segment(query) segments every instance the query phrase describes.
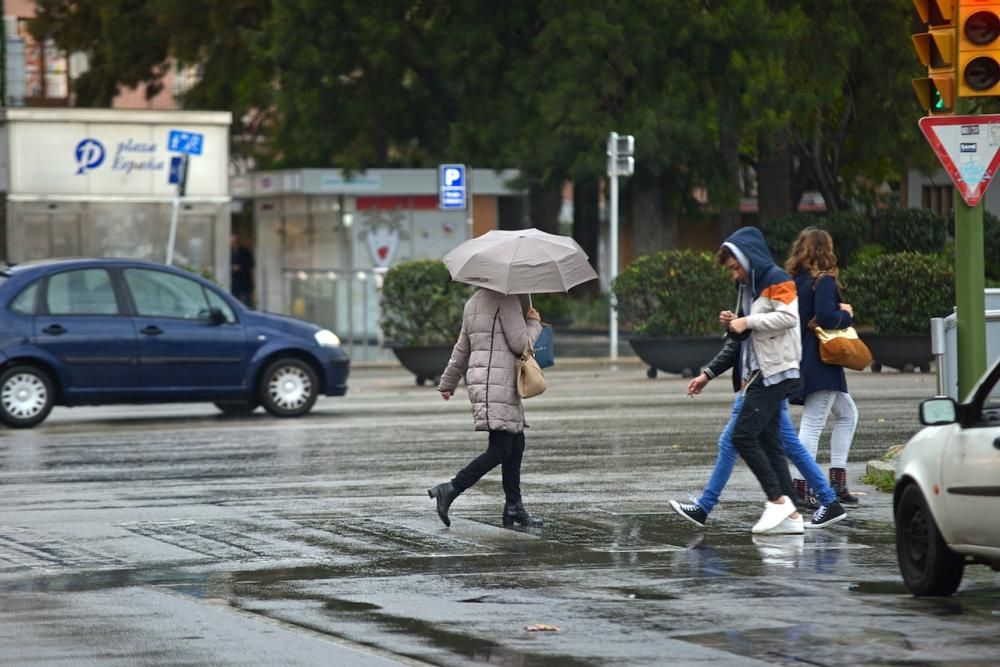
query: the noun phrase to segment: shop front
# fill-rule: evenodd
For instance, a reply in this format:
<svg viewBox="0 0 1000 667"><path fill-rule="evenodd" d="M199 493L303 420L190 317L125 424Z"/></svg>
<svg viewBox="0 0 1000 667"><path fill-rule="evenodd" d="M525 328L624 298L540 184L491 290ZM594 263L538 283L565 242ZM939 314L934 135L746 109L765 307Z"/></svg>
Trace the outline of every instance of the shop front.
<svg viewBox="0 0 1000 667"><path fill-rule="evenodd" d="M466 210L440 210L437 191L438 171L434 169L373 169L351 175L335 169L306 169L255 173L234 177L229 184L236 208L252 220L255 261L255 301L258 309L293 315L331 328L347 342L352 358L380 358L379 291L383 274L395 263L412 259L439 259L461 242L494 228L523 228L523 194L509 185L517 172L471 169L469 205Z"/></svg>
<svg viewBox="0 0 1000 667"><path fill-rule="evenodd" d="M11 263L47 258L74 256L129 257L164 262L176 186L168 182L172 156L179 155L168 143L171 129L201 136L200 153L190 156L186 194L180 203L173 264L211 274L220 284L228 284L229 251L228 133L232 115L227 112L131 111L96 109L0 109L0 190L4 193L0 257Z"/></svg>

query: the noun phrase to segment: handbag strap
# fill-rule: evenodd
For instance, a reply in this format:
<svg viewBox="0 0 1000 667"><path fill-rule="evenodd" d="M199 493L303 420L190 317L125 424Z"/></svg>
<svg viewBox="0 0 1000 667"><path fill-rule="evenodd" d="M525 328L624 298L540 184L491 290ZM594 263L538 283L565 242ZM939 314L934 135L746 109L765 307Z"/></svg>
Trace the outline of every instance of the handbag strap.
<svg viewBox="0 0 1000 667"><path fill-rule="evenodd" d="M526 345L525 350L521 353L520 358L522 361L527 359L529 356L534 357L534 350L531 344L530 338ZM503 328L502 319L499 320L501 330L505 338L505 333ZM498 318L500 310L498 306L497 312L495 316L494 323ZM491 352L492 350L492 338L491 340Z"/></svg>

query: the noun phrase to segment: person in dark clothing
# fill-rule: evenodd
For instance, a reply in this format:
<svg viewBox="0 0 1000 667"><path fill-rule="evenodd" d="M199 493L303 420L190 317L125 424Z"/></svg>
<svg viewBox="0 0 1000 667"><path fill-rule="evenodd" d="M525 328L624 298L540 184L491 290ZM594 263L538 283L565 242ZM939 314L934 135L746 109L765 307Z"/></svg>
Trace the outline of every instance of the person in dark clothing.
<svg viewBox="0 0 1000 667"><path fill-rule="evenodd" d="M253 277L255 265L252 251L241 243L238 235L232 234L230 239L231 253L231 281L230 290L233 296L248 307L252 307L254 282Z"/></svg>
<svg viewBox="0 0 1000 667"><path fill-rule="evenodd" d="M800 396L804 409L800 423L799 438L815 460L820 437L831 410L834 416L830 447L830 481L842 503L856 504L859 500L848 491L846 464L858 420L858 410L848 391L844 367L824 363L820 358L819 345L812 327L817 326L827 329L839 329L852 326L853 308L842 301L839 289L839 273L832 237L825 231L812 226L801 231L793 246L785 268L794 278L797 290L803 350L801 366L802 384ZM804 480L793 480L797 489L804 488L806 498L812 495Z"/></svg>

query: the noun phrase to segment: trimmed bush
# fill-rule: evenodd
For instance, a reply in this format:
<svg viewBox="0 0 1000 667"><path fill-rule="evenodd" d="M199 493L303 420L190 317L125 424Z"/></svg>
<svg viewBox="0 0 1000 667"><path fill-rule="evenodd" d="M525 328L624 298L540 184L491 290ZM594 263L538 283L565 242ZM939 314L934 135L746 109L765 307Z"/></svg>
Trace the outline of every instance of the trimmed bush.
<svg viewBox="0 0 1000 667"><path fill-rule="evenodd" d="M935 253L943 251L950 240L948 220L928 209L908 209L896 208L883 211L872 222L872 241L884 247L887 253L913 252L926 253Z"/></svg>
<svg viewBox="0 0 1000 667"><path fill-rule="evenodd" d="M712 253L689 250L671 250L637 258L617 277L612 287L618 301L619 314L625 324L641 336L702 336L722 333L717 319L719 312L730 306L734 296L731 277L725 269L717 265Z"/></svg>
<svg viewBox="0 0 1000 667"><path fill-rule="evenodd" d="M802 213L781 217L768 222L762 229L776 263L783 266L798 235L802 229L811 226L826 230L832 237L839 264L844 267L851 262L857 252L867 241L870 231L869 220L863 214L852 212L838 212L823 216Z"/></svg>
<svg viewBox="0 0 1000 667"><path fill-rule="evenodd" d="M858 323L872 325L877 332L890 334L913 333L928 333L930 318L947 316L952 312L954 303L954 272L946 260L935 254L904 252L882 255L860 260L842 275L845 286L843 297L853 306Z"/></svg>
<svg viewBox="0 0 1000 667"><path fill-rule="evenodd" d="M453 344L461 331L464 304L474 291L472 287L453 281L444 263L438 260L413 260L399 263L388 270L383 283L381 301L381 326L387 343L408 346L423 346Z"/></svg>
<svg viewBox="0 0 1000 667"><path fill-rule="evenodd" d="M984 249L985 271L986 277L994 281L1000 281L1000 218L987 212L984 215Z"/></svg>

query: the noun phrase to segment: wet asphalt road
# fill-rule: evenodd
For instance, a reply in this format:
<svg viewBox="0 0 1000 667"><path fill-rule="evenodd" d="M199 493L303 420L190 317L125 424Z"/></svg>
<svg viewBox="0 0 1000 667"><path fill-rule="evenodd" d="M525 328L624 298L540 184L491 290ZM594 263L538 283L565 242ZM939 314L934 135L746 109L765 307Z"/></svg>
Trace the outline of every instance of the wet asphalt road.
<svg viewBox="0 0 1000 667"><path fill-rule="evenodd" d="M916 599L905 593L895 565L890 498L857 482L866 461L915 432L917 401L935 392L933 375L851 374L848 379L862 415L850 470L854 489L866 493L846 523L799 538L773 537L755 545L749 533L764 500L743 464L703 532L673 516L665 501L699 491L714 459L714 443L732 402L726 377L695 399L683 398L684 380L673 376L647 380L641 367L627 363L614 370L595 364L564 365L549 372L550 390L530 403L523 485L527 507L547 520L544 529L530 533L502 529L499 470L454 503L450 530L439 523L424 489L448 477L485 446L485 435L473 433L467 400L442 401L398 369L355 369L346 398L322 399L310 417L283 422L259 412L247 420L224 419L207 405L57 409L41 428L0 434L0 664L355 665L422 664L580 665L745 664L995 664L1000 651L1000 574L970 567L958 596L943 600ZM532 624L557 625L559 632L528 632Z"/></svg>

